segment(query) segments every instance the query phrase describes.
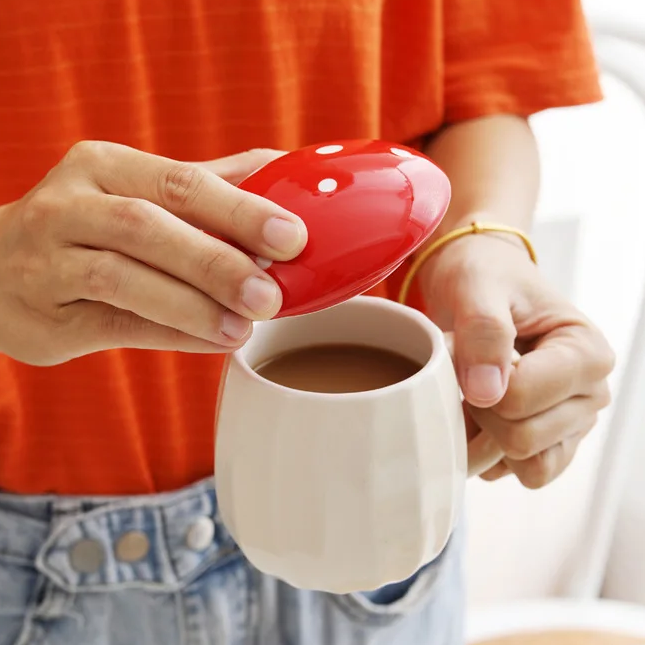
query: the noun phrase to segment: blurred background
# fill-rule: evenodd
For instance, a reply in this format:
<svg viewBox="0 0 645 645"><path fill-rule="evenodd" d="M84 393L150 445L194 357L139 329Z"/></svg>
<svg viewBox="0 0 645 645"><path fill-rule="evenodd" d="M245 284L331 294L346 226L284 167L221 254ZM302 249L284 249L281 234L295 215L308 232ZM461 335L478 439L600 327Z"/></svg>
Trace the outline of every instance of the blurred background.
<svg viewBox="0 0 645 645"><path fill-rule="evenodd" d="M527 491L511 478L492 483L469 481L467 508L470 538L467 565L472 623L478 625L504 603L559 597L579 600L601 596L645 605L645 397L632 396L631 387L645 394L645 380L634 388L633 384L645 378L645 348L635 336L645 288L645 0L586 0L585 4L594 37L606 98L601 104L543 113L532 119L543 159L543 186L534 233L542 266L553 282L602 328L618 355L618 367L613 377L614 405L602 415L598 427L584 443L571 468L551 486L539 491Z"/></svg>

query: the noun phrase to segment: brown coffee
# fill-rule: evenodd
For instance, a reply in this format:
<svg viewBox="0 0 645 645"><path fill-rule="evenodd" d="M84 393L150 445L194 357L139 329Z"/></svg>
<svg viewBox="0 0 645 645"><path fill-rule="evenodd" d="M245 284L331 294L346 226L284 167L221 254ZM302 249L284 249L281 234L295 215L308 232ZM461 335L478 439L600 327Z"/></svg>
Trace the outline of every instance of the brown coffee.
<svg viewBox="0 0 645 645"><path fill-rule="evenodd" d="M577 631L550 631L531 634L520 634L479 642L475 645L641 645L645 642L645 638L640 638L601 632Z"/></svg>
<svg viewBox="0 0 645 645"><path fill-rule="evenodd" d="M396 353L387 350L352 344L329 344L296 349L277 356L256 367L256 372L264 378L275 383L292 389L322 393L344 393L369 391L389 386L402 381L416 374L421 368L420 364Z"/></svg>

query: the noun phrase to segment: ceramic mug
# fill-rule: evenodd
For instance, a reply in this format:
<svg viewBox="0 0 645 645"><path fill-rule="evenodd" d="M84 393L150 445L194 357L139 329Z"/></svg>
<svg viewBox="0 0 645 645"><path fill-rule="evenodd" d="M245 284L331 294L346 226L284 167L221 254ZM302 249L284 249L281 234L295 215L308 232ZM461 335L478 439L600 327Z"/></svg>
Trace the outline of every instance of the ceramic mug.
<svg viewBox="0 0 645 645"><path fill-rule="evenodd" d="M441 553L460 514L468 470L466 437L461 394L443 334L425 315L411 308L380 298L359 296L332 308L307 315L258 323L249 342L232 356L218 407L215 478L220 511L224 522L248 560L261 571L299 588L341 593L370 590L407 578ZM423 365L420 371L408 379L382 389L356 393L330 394L293 390L263 379L253 369L271 358L291 350L317 345L342 343L365 345L394 351ZM501 458L496 451L478 464L470 464L470 474L483 472Z"/></svg>

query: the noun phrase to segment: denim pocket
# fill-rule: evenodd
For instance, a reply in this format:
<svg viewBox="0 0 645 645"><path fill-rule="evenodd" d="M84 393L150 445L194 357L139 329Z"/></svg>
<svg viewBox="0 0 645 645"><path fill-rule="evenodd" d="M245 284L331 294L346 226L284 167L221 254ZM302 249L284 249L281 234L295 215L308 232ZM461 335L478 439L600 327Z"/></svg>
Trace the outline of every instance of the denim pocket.
<svg viewBox="0 0 645 645"><path fill-rule="evenodd" d="M387 586L375 591L350 594L330 597L349 619L355 623L367 626L384 626L423 610L435 601L447 602L456 609L460 609L463 602L463 584L461 568L462 542L460 535L453 535L445 549L435 560L424 567L406 581Z"/></svg>
<svg viewBox="0 0 645 645"><path fill-rule="evenodd" d="M362 625L385 626L412 613L435 597L442 566L442 562L433 562L425 567L409 580L401 583L380 589L376 592L358 593L336 596L331 596L332 601L352 620Z"/></svg>

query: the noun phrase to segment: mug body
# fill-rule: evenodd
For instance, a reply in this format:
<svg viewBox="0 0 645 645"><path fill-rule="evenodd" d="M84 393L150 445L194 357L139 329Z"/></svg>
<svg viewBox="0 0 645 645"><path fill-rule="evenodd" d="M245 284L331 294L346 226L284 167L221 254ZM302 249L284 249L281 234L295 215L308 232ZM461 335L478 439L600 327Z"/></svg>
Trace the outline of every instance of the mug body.
<svg viewBox="0 0 645 645"><path fill-rule="evenodd" d="M279 578L295 587L339 593L371 590L406 578L437 556L446 544L461 508L467 469L465 430L461 397L452 363L440 330L418 311L380 298L359 296L335 307L309 315L257 323L251 340L232 356L219 407L216 449L216 486L222 518L248 560L262 572ZM328 344L355 344L391 350L424 366L416 375L389 387L360 393L328 394L292 390L261 378L253 369L273 357L295 349Z"/></svg>

